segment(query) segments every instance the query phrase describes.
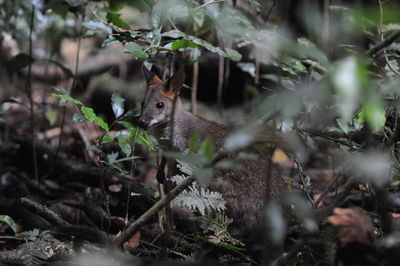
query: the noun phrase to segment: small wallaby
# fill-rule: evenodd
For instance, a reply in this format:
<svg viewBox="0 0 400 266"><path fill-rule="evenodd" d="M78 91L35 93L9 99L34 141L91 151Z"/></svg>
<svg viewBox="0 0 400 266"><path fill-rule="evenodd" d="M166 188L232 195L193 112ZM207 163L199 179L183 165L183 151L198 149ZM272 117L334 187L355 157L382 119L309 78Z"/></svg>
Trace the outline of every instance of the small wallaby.
<svg viewBox="0 0 400 266"><path fill-rule="evenodd" d="M222 171L216 169L210 185L210 189L218 191L222 194L227 206L227 215L233 219L233 224L231 232L245 242L258 241L262 233L263 207L266 200L271 200L282 202L286 188L277 170L269 159L252 160L240 158L236 152L228 155L228 160L232 160L242 165L245 169L241 171L237 170ZM143 67L144 74L148 84L148 88L142 104L141 115L139 119L139 126L145 129L153 128L155 136L167 149L184 152L188 147L188 142L194 132L198 131L202 137L212 139L217 149L221 148L224 140L228 135L228 129L220 124L204 119L185 110L178 94L186 76L183 71L176 72L174 76L164 83L158 76ZM245 148L246 152L261 154L256 148Z"/></svg>

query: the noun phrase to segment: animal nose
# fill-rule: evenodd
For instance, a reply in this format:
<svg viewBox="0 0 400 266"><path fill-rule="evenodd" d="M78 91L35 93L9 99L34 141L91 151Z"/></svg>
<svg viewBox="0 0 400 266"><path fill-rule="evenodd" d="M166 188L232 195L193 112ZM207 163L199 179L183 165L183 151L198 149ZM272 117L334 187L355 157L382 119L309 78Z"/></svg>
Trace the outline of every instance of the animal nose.
<svg viewBox="0 0 400 266"><path fill-rule="evenodd" d="M140 128L145 129L147 129L147 125L148 126L146 121L144 119L140 119L138 124Z"/></svg>

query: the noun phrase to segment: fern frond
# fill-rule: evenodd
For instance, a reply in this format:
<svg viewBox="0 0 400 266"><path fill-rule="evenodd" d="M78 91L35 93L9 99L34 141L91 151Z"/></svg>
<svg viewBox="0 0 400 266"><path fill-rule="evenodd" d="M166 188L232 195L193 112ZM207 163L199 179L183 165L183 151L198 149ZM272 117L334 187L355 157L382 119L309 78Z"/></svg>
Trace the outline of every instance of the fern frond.
<svg viewBox="0 0 400 266"><path fill-rule="evenodd" d="M207 211L225 211L225 201L222 196L219 192L211 191L209 189L201 187L196 184L194 184L180 194L172 201L171 206L187 207L192 210L198 210L203 216Z"/></svg>
<svg viewBox="0 0 400 266"><path fill-rule="evenodd" d="M190 164L185 162L178 159L177 160L178 164L177 166L180 171L184 174L188 176L191 176L197 169L198 168Z"/></svg>
<svg viewBox="0 0 400 266"><path fill-rule="evenodd" d="M219 211L214 214L208 213L198 218L200 228L202 229L204 233L212 233L208 237L208 241L216 244L224 246L225 248L230 247L226 245L229 243L239 246L244 246L244 244L229 234L228 229L229 224L230 224L234 221Z"/></svg>

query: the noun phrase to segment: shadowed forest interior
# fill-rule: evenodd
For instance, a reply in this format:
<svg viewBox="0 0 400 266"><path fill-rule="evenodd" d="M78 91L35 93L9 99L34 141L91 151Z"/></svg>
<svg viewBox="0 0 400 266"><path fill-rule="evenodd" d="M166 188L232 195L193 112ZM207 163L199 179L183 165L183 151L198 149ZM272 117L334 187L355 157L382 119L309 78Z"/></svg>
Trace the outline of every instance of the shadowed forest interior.
<svg viewBox="0 0 400 266"><path fill-rule="evenodd" d="M400 2L396 0L16 0L0 0L0 265L352 265L400 265L400 119Z"/></svg>

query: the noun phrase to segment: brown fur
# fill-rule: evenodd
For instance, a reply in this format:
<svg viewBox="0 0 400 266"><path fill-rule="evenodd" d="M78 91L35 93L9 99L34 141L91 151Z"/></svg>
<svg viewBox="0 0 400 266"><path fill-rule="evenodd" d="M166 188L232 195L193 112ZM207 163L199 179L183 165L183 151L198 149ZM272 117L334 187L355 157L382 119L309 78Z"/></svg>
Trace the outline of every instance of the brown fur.
<svg viewBox="0 0 400 266"><path fill-rule="evenodd" d="M286 189L278 171L267 156L255 148L249 147L243 151L250 153L255 153L260 156L260 160L249 160L238 158L237 153L229 154L227 159L234 161L244 167L245 171L234 170L224 171L215 169L210 188L220 192L227 203L227 213L233 220L232 233L246 242L259 241L262 234L263 212L263 207L266 200L271 200L282 202ZM141 117L144 128L153 127L155 136L165 148L182 152L187 149L189 140L194 132L198 131L202 137L211 139L218 149L222 147L223 143L229 132L223 125L196 116L184 109L179 97L173 102L180 85L173 88L166 88L160 81L159 84L150 84L149 88L144 101ZM165 106L162 112L155 107L158 102L163 102ZM166 97L164 92L173 93L173 97ZM183 81L182 76L178 79ZM173 125L173 131L170 130Z"/></svg>

